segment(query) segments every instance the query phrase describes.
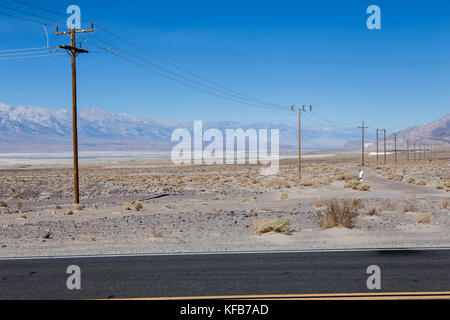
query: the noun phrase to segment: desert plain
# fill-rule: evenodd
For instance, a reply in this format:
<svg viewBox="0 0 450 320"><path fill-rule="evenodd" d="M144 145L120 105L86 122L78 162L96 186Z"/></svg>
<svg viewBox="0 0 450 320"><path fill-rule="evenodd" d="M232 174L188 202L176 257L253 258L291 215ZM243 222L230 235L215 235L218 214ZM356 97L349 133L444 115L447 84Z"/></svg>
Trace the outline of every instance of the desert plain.
<svg viewBox="0 0 450 320"><path fill-rule="evenodd" d="M262 176L258 165L177 165L162 162L144 163L132 162L109 165L80 166L80 185L81 205L73 205L73 170L68 166L5 166L0 168L0 257L59 256L104 254L120 254L279 250L300 250L429 247L450 247L450 154L434 154L434 158L409 161L401 154L397 164L390 155L386 166L381 158L378 165L374 156L368 157L364 168L365 178L362 184L356 177L362 161L359 156L340 156L304 159L302 167L303 179L299 180L296 159L281 160L279 173L272 176Z"/></svg>

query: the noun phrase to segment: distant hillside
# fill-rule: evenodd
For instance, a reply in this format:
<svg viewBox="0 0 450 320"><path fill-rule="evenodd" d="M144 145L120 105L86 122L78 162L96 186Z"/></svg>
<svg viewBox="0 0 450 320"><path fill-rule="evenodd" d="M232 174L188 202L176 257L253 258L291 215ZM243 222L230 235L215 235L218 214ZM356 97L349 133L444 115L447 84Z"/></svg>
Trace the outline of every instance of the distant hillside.
<svg viewBox="0 0 450 320"><path fill-rule="evenodd" d="M442 144L450 146L450 113L440 119L426 125L410 127L397 133L388 134L387 144L389 149L394 148L394 134L397 134L397 145L399 149L406 148L406 143L408 139L411 143L411 144L415 142L419 144L423 143L428 144ZM345 144L345 147L350 148L356 148L361 146L361 140L356 140ZM376 142L368 139L366 146L370 149L375 148ZM382 143L383 136L381 134L380 141Z"/></svg>
<svg viewBox="0 0 450 320"><path fill-rule="evenodd" d="M100 109L85 109L79 112L78 123L79 143L81 151L109 151L142 150L150 151L171 149L170 137L173 131L178 128L185 128L191 131L193 127L193 122L176 122L171 120L159 118L147 118L132 116L124 114L113 114ZM71 139L72 135L71 110L59 110L37 107L11 106L0 102L0 153L29 152L55 152L70 151L72 147ZM356 129L342 129L331 127L314 128L305 126L302 131L304 148L319 149L342 148L347 141L357 139L360 131ZM205 122L204 129L217 128L224 133L226 129L249 129L276 128L280 130L280 148L284 149L297 148L298 128L281 124L263 123L245 124L229 121Z"/></svg>

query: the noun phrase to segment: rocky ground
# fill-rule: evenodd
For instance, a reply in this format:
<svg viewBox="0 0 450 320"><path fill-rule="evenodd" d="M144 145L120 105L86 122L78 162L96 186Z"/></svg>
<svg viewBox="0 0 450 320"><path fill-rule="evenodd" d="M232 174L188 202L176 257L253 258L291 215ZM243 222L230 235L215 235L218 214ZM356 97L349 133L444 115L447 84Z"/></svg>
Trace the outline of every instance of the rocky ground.
<svg viewBox="0 0 450 320"><path fill-rule="evenodd" d="M302 183L297 178L296 162L292 160L283 161L280 171L276 176L261 176L258 166L176 166L168 164L129 163L118 166L98 166L82 167L80 173L81 207L72 206L72 169L62 167L0 167L0 257L173 252L235 251L402 247L450 247L450 175L450 160L443 154L438 159L396 164L389 158L389 165L376 165L373 158L369 159L364 183L358 183L354 176L358 171L358 157L342 157L310 159L304 162ZM324 212L332 198L355 200L357 215L352 226L327 228L319 224L318 213ZM258 232L260 224L278 220L288 221L289 232Z"/></svg>

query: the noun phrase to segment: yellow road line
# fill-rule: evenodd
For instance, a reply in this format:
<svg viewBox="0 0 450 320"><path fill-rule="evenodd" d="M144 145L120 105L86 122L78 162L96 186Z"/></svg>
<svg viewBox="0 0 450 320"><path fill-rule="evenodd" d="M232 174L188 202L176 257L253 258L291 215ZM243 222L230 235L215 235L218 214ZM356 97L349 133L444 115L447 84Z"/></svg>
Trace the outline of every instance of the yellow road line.
<svg viewBox="0 0 450 320"><path fill-rule="evenodd" d="M356 293L340 293L318 294L287 294L265 295L247 295L213 296L199 296L177 297L138 298L134 299L118 299L121 300L151 300L155 301L162 300L221 300L225 299L234 300L244 300L248 299L255 300L315 300L325 299L328 300L333 299L352 300L361 299L359 300L382 299L390 300L397 299L450 299L450 291L446 292L396 292L388 293L390 292Z"/></svg>

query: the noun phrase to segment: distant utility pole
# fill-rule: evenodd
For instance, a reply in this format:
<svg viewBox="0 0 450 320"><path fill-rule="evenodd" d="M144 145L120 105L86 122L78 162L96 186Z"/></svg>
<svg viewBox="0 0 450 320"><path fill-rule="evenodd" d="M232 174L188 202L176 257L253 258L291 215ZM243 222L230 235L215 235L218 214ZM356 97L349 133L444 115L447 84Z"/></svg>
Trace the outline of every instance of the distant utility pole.
<svg viewBox="0 0 450 320"><path fill-rule="evenodd" d="M399 162L398 161L397 154L397 134L394 134L394 147L395 159L395 163Z"/></svg>
<svg viewBox="0 0 450 320"><path fill-rule="evenodd" d="M423 157L425 161L426 159L426 146L424 142L423 144Z"/></svg>
<svg viewBox="0 0 450 320"><path fill-rule="evenodd" d="M91 25L91 29L87 30L76 30L73 27L70 31L59 32L57 27L56 31L56 35L60 35L71 34L71 45L60 45L59 47L66 50L71 57L72 71L72 115L73 137L73 146L74 180L74 200L75 204L79 204L79 181L78 158L78 146L77 123L77 96L76 73L76 57L81 53L88 53L88 51L76 47L76 34L79 33L94 32L93 25Z"/></svg>
<svg viewBox="0 0 450 320"><path fill-rule="evenodd" d="M379 133L380 129L376 129L376 157L377 165L379 165Z"/></svg>
<svg viewBox="0 0 450 320"><path fill-rule="evenodd" d="M418 156L418 161L421 161L422 157L422 152L421 147L419 142L418 147L418 154L419 158Z"/></svg>
<svg viewBox="0 0 450 320"><path fill-rule="evenodd" d="M416 142L414 142L414 148L413 152L414 150L414 154L413 157L415 163L416 161L416 152L417 154L416 147Z"/></svg>
<svg viewBox="0 0 450 320"><path fill-rule="evenodd" d="M384 133L384 163L386 166L387 162L387 133L386 129L383 129Z"/></svg>
<svg viewBox="0 0 450 320"><path fill-rule="evenodd" d="M302 165L301 146L301 116L303 112L311 112L313 107L312 105L307 106L303 105L301 109L300 107L296 109L295 106L291 106L291 111L296 112L298 112L299 116L299 129L298 131L299 135L298 140L299 138L298 147L298 176L299 180L302 180Z"/></svg>
<svg viewBox="0 0 450 320"><path fill-rule="evenodd" d="M410 160L410 156L409 145L409 140L406 141L407 147L407 162L411 161Z"/></svg>
<svg viewBox="0 0 450 320"><path fill-rule="evenodd" d="M362 127L357 127L361 129L362 129L362 166L366 165L365 164L365 133L365 129L369 128L365 126L364 120L362 123Z"/></svg>

